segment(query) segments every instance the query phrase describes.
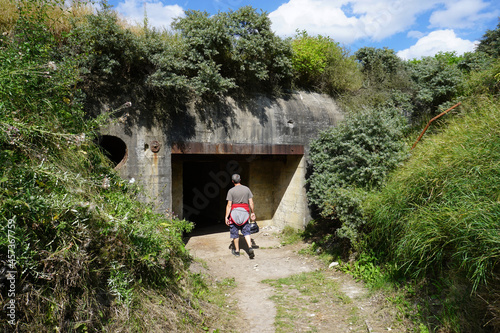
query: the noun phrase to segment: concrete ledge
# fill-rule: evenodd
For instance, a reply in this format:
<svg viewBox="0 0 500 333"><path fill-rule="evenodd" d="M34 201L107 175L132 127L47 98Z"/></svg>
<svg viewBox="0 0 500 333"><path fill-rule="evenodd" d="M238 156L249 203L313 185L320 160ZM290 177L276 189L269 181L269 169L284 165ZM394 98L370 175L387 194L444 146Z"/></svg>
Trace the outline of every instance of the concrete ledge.
<svg viewBox="0 0 500 333"><path fill-rule="evenodd" d="M250 155L304 155L304 145L270 144L236 144L222 143L216 144L212 143L192 142L187 142L182 144L174 144L172 147L172 154L227 154Z"/></svg>

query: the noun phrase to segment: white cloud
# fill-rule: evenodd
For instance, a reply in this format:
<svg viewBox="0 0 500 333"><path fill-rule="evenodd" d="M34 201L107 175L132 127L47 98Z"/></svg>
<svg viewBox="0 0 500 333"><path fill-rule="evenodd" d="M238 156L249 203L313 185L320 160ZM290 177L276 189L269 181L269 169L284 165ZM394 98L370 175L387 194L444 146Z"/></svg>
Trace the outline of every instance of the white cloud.
<svg viewBox="0 0 500 333"><path fill-rule="evenodd" d="M415 38L418 39L423 37L426 35L423 32L419 31L418 31L412 30L414 31L410 31L407 33L407 37L411 38Z"/></svg>
<svg viewBox="0 0 500 333"><path fill-rule="evenodd" d="M416 22L417 15L435 7L438 0L405 1L399 0L381 0L377 1L367 0L290 0L268 15L273 23L273 29L278 35L287 36L293 35L296 29L305 30L312 35L318 34L327 35L342 43L351 43L356 40L366 38L378 41L395 34L406 30ZM348 8L349 17L346 13L346 8Z"/></svg>
<svg viewBox="0 0 500 333"><path fill-rule="evenodd" d="M114 8L131 23L143 24L145 9L147 16L149 25L158 28L169 28L175 17L184 17L184 10L178 5L165 5L159 1L150 1L146 2L139 0L126 0L121 2Z"/></svg>
<svg viewBox="0 0 500 333"><path fill-rule="evenodd" d="M440 30L434 31L419 39L416 44L407 49L397 52L397 55L401 58L406 60L428 56L432 56L440 52L449 52L454 51L459 55L463 54L463 53L472 51L475 49L476 43L471 41L462 39L456 36L455 31L448 29L446 30Z"/></svg>
<svg viewBox="0 0 500 333"><path fill-rule="evenodd" d="M272 24L272 28L278 35L285 36L289 36L294 35L297 29L302 30L306 30L311 34L319 34L332 37L338 41L349 43L356 39L355 33L358 20L356 17L348 18L341 9L342 1L301 0L290 0L289 2L282 5L275 11L269 14Z"/></svg>
<svg viewBox="0 0 500 333"><path fill-rule="evenodd" d="M431 14L429 21L431 27L444 28L450 28L461 29L471 27L483 21L498 17L499 9L493 10L490 9L490 4L480 0L450 0L445 5L445 9L441 10L437 10ZM483 11L488 10L487 13Z"/></svg>
<svg viewBox="0 0 500 333"><path fill-rule="evenodd" d="M279 36L290 36L294 34L296 29L305 30L312 35L319 34L329 36L337 41L348 44L358 40L367 38L375 41L379 41L410 29L415 29L417 25L422 23L430 28L451 29L476 28L484 22L495 18L499 15L500 11L494 1L478 0L380 0L289 0L268 15L273 23L272 28ZM430 13L429 22L420 22L426 13Z"/></svg>

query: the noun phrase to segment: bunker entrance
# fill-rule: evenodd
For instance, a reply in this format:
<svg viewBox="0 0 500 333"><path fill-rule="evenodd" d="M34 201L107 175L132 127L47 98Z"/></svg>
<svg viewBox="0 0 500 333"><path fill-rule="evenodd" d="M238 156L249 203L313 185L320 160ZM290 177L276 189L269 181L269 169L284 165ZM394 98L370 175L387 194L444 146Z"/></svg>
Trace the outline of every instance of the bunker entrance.
<svg viewBox="0 0 500 333"><path fill-rule="evenodd" d="M290 225L299 229L303 227L308 215L307 202L305 194L305 165L303 151L299 150L296 154L183 154L172 152L172 208L175 214L182 218L194 222L196 229L215 226L225 226L226 195L229 189L233 187L231 180L231 175L238 172L241 176L243 185L249 186L253 193L256 210L257 219L261 225L274 225L280 227Z"/></svg>
<svg viewBox="0 0 500 333"><path fill-rule="evenodd" d="M242 177L242 183L248 185L248 163L243 156L222 156L212 155L180 156L172 155L172 163L174 179L173 184L173 193L174 207L177 207L177 211L181 211L184 219L194 222L197 228L220 224L224 224L224 219L226 204L226 195L228 190L232 187L231 176L234 173L239 173Z"/></svg>

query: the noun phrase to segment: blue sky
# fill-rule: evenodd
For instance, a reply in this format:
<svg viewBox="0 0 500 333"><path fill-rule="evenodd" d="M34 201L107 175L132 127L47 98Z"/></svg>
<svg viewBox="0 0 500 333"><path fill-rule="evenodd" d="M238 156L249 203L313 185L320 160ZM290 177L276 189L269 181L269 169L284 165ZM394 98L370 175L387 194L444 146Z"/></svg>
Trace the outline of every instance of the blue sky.
<svg viewBox="0 0 500 333"><path fill-rule="evenodd" d="M169 28L173 18L183 16L186 9L200 10L215 14L220 11L236 10L241 7L249 5L257 9L267 12L272 22L272 30L278 35L284 37L293 36L296 30L306 30L309 35L319 35L328 36L345 46L353 52L363 46L384 47L393 48L402 59L410 59L433 55L441 51L455 51L459 54L473 50L477 42L487 30L496 28L500 14L500 0L351 0L288 0L274 1L257 0L253 1L231 0L107 0L123 17L131 22L142 22L146 10L149 24L158 28Z"/></svg>

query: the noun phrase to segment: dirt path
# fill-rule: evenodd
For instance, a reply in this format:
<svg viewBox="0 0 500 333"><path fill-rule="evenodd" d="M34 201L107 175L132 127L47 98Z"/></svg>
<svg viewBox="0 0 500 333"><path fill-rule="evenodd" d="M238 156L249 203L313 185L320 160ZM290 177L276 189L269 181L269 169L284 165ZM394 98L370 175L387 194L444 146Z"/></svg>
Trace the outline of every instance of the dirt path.
<svg viewBox="0 0 500 333"><path fill-rule="evenodd" d="M187 246L193 256L202 260L206 265L204 269L199 265L193 265L193 270L208 269L208 273L217 278L234 278L238 287L230 297L236 300L244 317L245 327L240 332L261 333L276 333L275 321L277 314L277 307L271 297L277 293L276 288L260 281L267 279L276 279L288 277L305 272L321 271L338 286L338 292L335 297L329 295L327 290L321 291L317 297L304 297L296 290L292 290L294 286L281 290L281 296L300 306L300 312L292 315L299 318L304 327L294 327L293 332L380 332L384 331L401 332L405 331L395 320L395 315L387 309L385 301L381 300L380 295L369 295L366 289L347 275L330 269L313 257L298 254L299 250L308 245L300 244L281 246L277 234L279 230L271 228L261 228L260 232L252 236L255 250L255 258L251 261L245 251L246 247L244 240L240 239L241 257L234 257L229 249L230 242L227 227L202 230L190 237Z"/></svg>

